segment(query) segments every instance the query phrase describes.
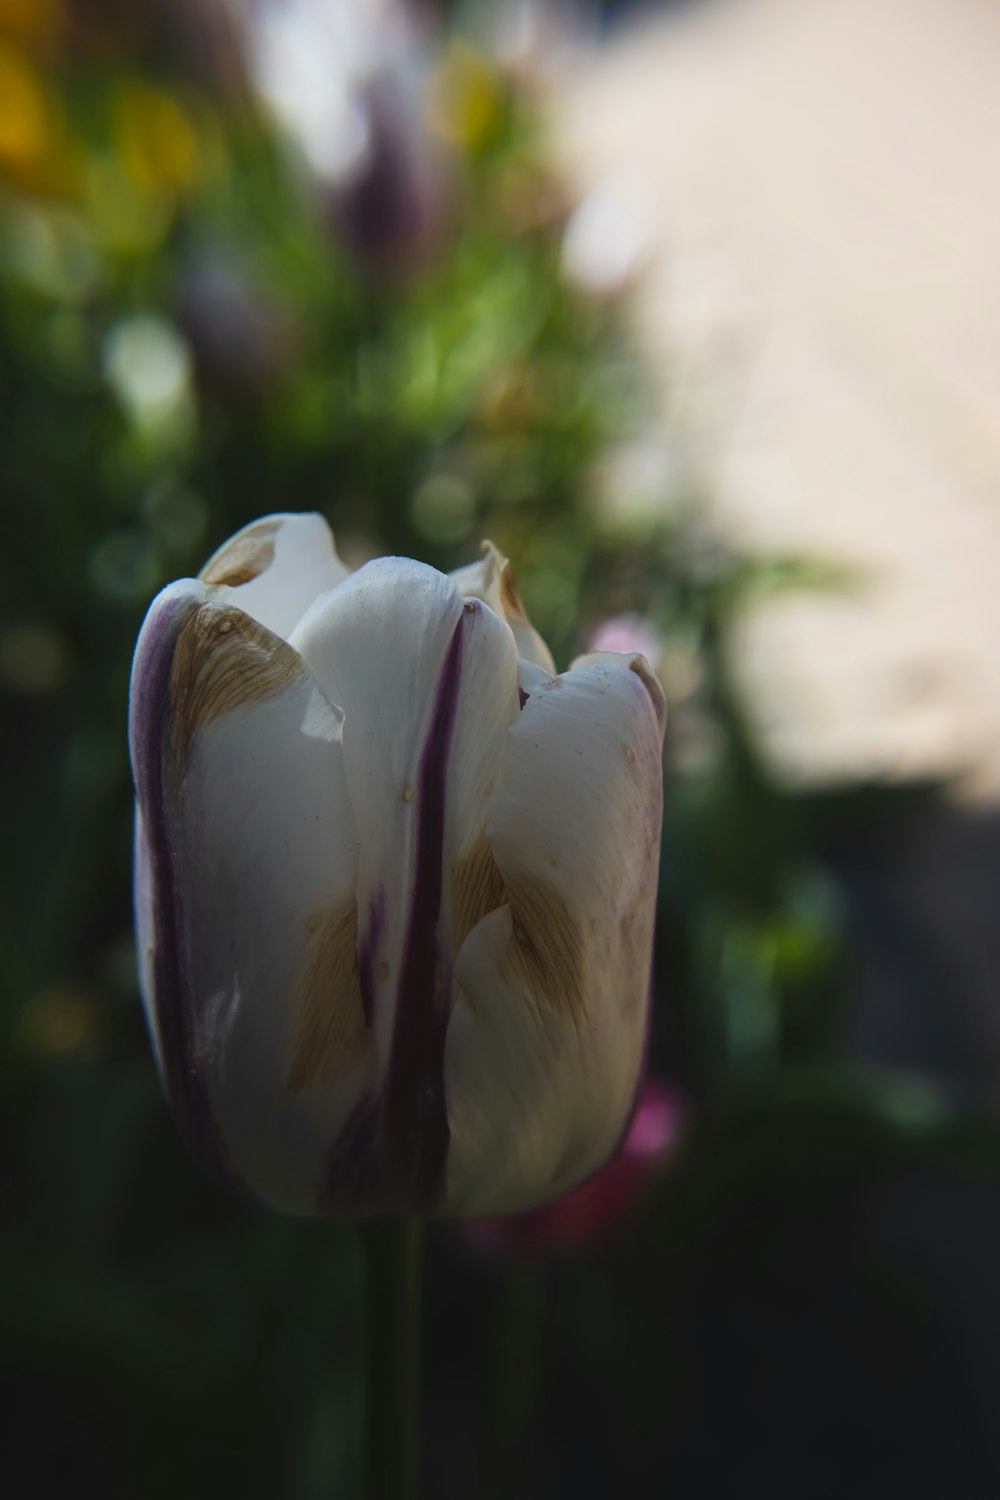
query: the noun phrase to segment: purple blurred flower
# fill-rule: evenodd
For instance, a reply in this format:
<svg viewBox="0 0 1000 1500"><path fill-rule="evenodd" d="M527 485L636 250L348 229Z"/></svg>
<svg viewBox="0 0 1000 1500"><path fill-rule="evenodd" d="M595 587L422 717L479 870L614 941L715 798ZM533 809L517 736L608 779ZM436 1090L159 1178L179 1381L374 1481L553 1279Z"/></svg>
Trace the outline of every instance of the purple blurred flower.
<svg viewBox="0 0 1000 1500"><path fill-rule="evenodd" d="M347 246L363 267L377 272L415 269L432 253L447 225L451 198L449 175L441 143L431 135L426 116L428 54L422 25L413 7L391 0L256 0L241 13L249 65L258 90L290 138L297 143L315 184Z"/></svg>
<svg viewBox="0 0 1000 1500"><path fill-rule="evenodd" d="M294 350L289 321L253 281L245 268L235 256L216 252L198 257L183 269L177 299L177 321L192 347L200 376L209 383L237 392L251 393L266 388L284 372Z"/></svg>
<svg viewBox="0 0 1000 1500"><path fill-rule="evenodd" d="M426 130L422 98L416 91L415 80L385 70L369 79L357 99L366 123L366 149L352 171L333 190L331 200L334 221L348 249L362 266L378 271L413 272L433 257L450 219L450 184L442 150Z"/></svg>

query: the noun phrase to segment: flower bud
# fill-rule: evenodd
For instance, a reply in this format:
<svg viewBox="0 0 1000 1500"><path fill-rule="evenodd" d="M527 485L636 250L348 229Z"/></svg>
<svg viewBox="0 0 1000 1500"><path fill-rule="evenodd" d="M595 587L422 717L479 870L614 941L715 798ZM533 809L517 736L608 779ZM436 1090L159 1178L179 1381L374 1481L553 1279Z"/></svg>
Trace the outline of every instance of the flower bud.
<svg viewBox="0 0 1000 1500"><path fill-rule="evenodd" d="M490 546L481 561L448 577L408 558L379 558L348 574L319 515L277 515L247 526L212 556L199 577L172 584L154 600L139 637L131 679L130 744L137 795L135 901L143 996L164 1088L195 1153L224 1179L281 1211L343 1215L415 1212L478 1215L520 1211L562 1194L595 1171L616 1147L632 1109L644 1062L662 799L663 694L642 656L583 656L562 676L526 616L506 561Z"/></svg>

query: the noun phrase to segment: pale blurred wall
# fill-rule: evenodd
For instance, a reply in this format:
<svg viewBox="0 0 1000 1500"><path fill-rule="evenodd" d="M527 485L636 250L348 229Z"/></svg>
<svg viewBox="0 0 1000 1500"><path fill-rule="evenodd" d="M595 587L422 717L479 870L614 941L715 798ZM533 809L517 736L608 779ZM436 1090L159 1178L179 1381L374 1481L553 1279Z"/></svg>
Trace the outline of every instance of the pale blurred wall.
<svg viewBox="0 0 1000 1500"><path fill-rule="evenodd" d="M648 245L632 314L661 379L663 414L693 460L706 501L723 535L758 551L805 553L849 562L860 581L851 593L782 600L753 612L734 641L734 660L772 764L793 779L822 782L859 776L955 774L964 794L1000 795L1000 6L986 0L711 0L678 13L640 15L602 50L577 56L553 90L553 125L559 150L581 192L615 180L627 203L643 202Z"/></svg>

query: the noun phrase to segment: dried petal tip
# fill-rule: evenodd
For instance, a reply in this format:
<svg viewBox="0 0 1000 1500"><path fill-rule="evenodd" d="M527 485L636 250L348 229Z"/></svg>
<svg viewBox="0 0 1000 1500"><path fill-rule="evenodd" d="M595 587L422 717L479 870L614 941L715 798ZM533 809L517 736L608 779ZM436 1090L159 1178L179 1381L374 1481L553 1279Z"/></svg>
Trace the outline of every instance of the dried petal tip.
<svg viewBox="0 0 1000 1500"><path fill-rule="evenodd" d="M555 674L554 661L545 642L531 624L515 585L510 561L488 540L483 543L481 560L456 571L449 575L463 596L479 598L510 626L515 639L519 658L541 668L549 675Z"/></svg>

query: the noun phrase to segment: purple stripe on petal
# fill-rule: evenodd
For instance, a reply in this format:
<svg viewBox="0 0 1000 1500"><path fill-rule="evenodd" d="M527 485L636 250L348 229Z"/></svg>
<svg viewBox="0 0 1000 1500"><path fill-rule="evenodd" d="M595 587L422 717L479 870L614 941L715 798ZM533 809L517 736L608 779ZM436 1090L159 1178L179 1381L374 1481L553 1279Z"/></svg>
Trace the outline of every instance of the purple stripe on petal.
<svg viewBox="0 0 1000 1500"><path fill-rule="evenodd" d="M136 860L134 895L137 911L141 902L151 902L153 942L153 993L150 997L163 1085L178 1127L196 1158L226 1185L247 1191L234 1176L225 1159L198 1061L194 1031L194 1008L184 951L182 897L174 866L165 769L170 733L170 678L177 638L202 601L190 586L175 586L159 597L142 631L133 667L130 689L129 730L131 760L144 837L144 857Z"/></svg>
<svg viewBox="0 0 1000 1500"><path fill-rule="evenodd" d="M380 888L370 900L367 925L358 945L359 979L363 1013L366 1025L370 1030L374 1024L375 1001L374 958L379 948L384 920L384 891Z"/></svg>
<svg viewBox="0 0 1000 1500"><path fill-rule="evenodd" d="M417 832L413 895L399 983L396 1019L385 1096L384 1133L389 1172L397 1197L417 1210L431 1208L443 1192L449 1134L443 1084L445 1028L447 1023L450 985L443 971L438 934L443 892L443 864L447 774L460 686L466 620L483 606L472 599L466 603L447 650L437 686L433 714L421 762L416 798Z"/></svg>
<svg viewBox="0 0 1000 1500"><path fill-rule="evenodd" d="M180 967L177 961L177 907L179 899L172 864L163 775L164 744L169 728L169 683L175 643L184 625L199 606L196 596L179 592L154 604L155 615L144 627L133 666L130 690L130 749L137 797L145 833L146 863L136 862L134 896L137 909L144 899L152 902L154 946L153 1005L164 1087L175 1113L181 1110L186 1089L186 1032Z"/></svg>

